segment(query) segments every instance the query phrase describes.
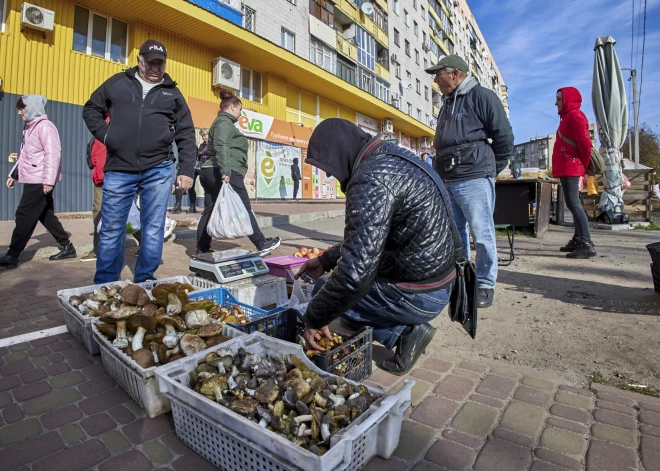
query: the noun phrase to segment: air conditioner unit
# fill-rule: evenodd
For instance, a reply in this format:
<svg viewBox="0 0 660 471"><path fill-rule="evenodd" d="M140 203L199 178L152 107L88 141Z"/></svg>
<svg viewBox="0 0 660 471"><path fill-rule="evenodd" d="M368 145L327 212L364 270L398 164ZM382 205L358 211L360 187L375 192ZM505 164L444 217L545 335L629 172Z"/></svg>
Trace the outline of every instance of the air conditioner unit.
<svg viewBox="0 0 660 471"><path fill-rule="evenodd" d="M397 57L397 55L396 54L392 54L391 57L391 62L396 63L398 62Z"/></svg>
<svg viewBox="0 0 660 471"><path fill-rule="evenodd" d="M385 133L393 133L394 129L392 121L389 119L384 119L382 123L382 132Z"/></svg>
<svg viewBox="0 0 660 471"><path fill-rule="evenodd" d="M430 119L429 125L431 128L435 128L437 125L437 120L433 119L431 121Z"/></svg>
<svg viewBox="0 0 660 471"><path fill-rule="evenodd" d="M220 87L234 90L238 90L241 85L241 68L239 64L221 57L213 60L213 87Z"/></svg>
<svg viewBox="0 0 660 471"><path fill-rule="evenodd" d="M425 41L422 45L422 49L427 52L428 50L429 52L429 46Z"/></svg>
<svg viewBox="0 0 660 471"><path fill-rule="evenodd" d="M421 143L421 147L425 148L429 148L431 145L430 139L427 137L423 137Z"/></svg>
<svg viewBox="0 0 660 471"><path fill-rule="evenodd" d="M54 27L54 11L27 3L23 3L21 11L21 27L28 27L42 31L52 31Z"/></svg>

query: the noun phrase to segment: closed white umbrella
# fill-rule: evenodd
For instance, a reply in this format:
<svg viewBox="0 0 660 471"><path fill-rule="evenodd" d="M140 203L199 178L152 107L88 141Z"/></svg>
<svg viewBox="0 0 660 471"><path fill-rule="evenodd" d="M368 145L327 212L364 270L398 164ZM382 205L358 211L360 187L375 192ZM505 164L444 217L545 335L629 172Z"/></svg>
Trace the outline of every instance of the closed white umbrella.
<svg viewBox="0 0 660 471"><path fill-rule="evenodd" d="M592 104L597 123L598 133L601 145L601 154L603 154L606 166L604 173L604 190L599 203L599 210L606 211L623 212L623 191L621 187L623 176L621 163L623 156L621 150L627 135L628 127L628 111L624 80L617 55L614 46L617 42L610 36L603 36L596 39L592 94Z"/></svg>

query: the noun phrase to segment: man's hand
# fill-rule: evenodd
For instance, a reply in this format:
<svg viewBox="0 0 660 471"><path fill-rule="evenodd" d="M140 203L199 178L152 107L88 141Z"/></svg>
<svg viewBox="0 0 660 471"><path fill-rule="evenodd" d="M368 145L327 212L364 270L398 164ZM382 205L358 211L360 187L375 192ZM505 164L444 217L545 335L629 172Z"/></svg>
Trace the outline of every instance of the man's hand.
<svg viewBox="0 0 660 471"><path fill-rule="evenodd" d="M193 179L187 176L181 175L180 174L177 178L177 186L182 190L187 190L191 188L193 183Z"/></svg>
<svg viewBox="0 0 660 471"><path fill-rule="evenodd" d="M230 183L230 176L228 175L223 175L222 178L222 182L224 183L228 183L226 184Z"/></svg>
<svg viewBox="0 0 660 471"><path fill-rule="evenodd" d="M6 183L6 185L8 189L12 189L14 186L15 180L13 178L9 177Z"/></svg>
<svg viewBox="0 0 660 471"><path fill-rule="evenodd" d="M327 325L319 329L314 329L307 327L305 327L303 336L308 346L312 349L316 350L320 352L325 352L326 350L315 342L325 336L328 340L332 340L332 335Z"/></svg>
<svg viewBox="0 0 660 471"><path fill-rule="evenodd" d="M45 195L49 193L53 190L53 186L47 185L43 185L43 192Z"/></svg>
<svg viewBox="0 0 660 471"><path fill-rule="evenodd" d="M311 276L315 279L317 279L324 275L325 271L319 259L315 258L306 261L295 275L294 278L299 279L302 275L307 274Z"/></svg>

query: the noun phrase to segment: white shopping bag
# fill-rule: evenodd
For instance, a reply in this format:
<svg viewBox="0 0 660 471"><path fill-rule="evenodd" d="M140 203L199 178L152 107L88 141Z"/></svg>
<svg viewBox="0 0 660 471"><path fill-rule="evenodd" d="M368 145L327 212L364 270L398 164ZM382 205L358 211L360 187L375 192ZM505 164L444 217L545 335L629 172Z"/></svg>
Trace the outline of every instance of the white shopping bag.
<svg viewBox="0 0 660 471"><path fill-rule="evenodd" d="M248 211L238 195L229 184L223 184L208 224L207 231L210 236L217 239L232 239L251 235L253 231Z"/></svg>
<svg viewBox="0 0 660 471"><path fill-rule="evenodd" d="M129 213L127 221L127 224L131 224L134 233L141 228L140 215L140 210L136 200L133 200ZM100 233L102 225L103 217L101 214L101 218L97 226L97 231Z"/></svg>

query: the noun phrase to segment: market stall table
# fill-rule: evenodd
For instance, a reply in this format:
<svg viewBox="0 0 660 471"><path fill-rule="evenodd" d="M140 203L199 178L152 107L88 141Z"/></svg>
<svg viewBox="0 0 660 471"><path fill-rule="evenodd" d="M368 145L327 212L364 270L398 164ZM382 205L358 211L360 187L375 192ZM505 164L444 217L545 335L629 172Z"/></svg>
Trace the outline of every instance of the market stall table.
<svg viewBox="0 0 660 471"><path fill-rule="evenodd" d="M512 180L496 180L496 198L494 214L495 225L519 227L532 227L534 237L542 238L549 229L550 213L552 202L552 185L558 184L557 180L535 179L516 179Z"/></svg>

